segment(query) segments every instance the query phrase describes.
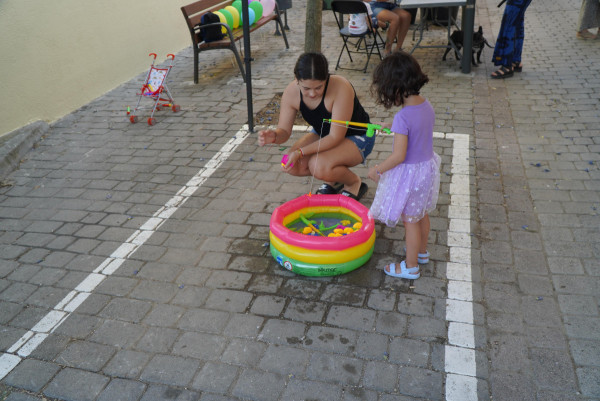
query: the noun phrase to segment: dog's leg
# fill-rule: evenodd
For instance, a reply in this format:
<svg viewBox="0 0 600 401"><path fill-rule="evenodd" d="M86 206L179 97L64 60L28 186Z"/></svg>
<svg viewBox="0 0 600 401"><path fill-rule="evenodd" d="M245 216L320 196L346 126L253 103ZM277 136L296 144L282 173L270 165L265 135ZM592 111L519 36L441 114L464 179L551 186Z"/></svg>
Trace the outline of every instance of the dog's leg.
<svg viewBox="0 0 600 401"><path fill-rule="evenodd" d="M443 61L445 61L448 53L449 53L449 52L451 48L449 46L446 50L442 58ZM452 45L449 43L448 43L448 46Z"/></svg>
<svg viewBox="0 0 600 401"><path fill-rule="evenodd" d="M460 56L458 52L455 49L455 54L456 60L460 60ZM459 52L462 48L462 45L458 44L456 44L456 46Z"/></svg>

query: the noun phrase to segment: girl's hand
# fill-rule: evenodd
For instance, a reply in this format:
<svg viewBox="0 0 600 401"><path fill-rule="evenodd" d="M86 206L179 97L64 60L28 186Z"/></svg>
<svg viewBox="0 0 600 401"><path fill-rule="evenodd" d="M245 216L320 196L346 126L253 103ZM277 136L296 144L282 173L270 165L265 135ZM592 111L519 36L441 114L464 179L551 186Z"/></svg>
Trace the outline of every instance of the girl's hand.
<svg viewBox="0 0 600 401"><path fill-rule="evenodd" d="M379 125L383 128L386 128L391 129L392 123L386 122L373 122L373 124Z"/></svg>
<svg viewBox="0 0 600 401"><path fill-rule="evenodd" d="M377 170L377 166L372 166L374 167L369 168L368 175L368 177L372 180L376 182L378 182L380 178L380 176Z"/></svg>
<svg viewBox="0 0 600 401"><path fill-rule="evenodd" d="M265 146L263 145L275 143L277 135L275 131L273 130L263 130L259 132L258 137L258 142L259 146Z"/></svg>

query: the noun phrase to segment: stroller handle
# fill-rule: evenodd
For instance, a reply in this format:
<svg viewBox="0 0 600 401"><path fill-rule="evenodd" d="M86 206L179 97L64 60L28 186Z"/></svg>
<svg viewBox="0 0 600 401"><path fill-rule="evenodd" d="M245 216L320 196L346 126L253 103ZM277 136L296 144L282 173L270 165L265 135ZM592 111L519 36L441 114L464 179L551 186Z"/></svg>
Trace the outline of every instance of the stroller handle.
<svg viewBox="0 0 600 401"><path fill-rule="evenodd" d="M169 58L170 56L171 60L174 60L175 57L174 54L167 54L167 58Z"/></svg>
<svg viewBox="0 0 600 401"><path fill-rule="evenodd" d="M153 56L154 58L155 61L157 57L157 54L155 53L150 53L149 56Z"/></svg>

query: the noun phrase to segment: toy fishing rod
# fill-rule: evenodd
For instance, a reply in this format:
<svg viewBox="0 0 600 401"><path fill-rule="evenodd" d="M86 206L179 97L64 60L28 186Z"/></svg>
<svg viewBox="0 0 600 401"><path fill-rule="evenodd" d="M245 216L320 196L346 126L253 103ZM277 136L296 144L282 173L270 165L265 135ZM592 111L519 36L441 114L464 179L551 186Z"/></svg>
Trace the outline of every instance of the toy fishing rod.
<svg viewBox="0 0 600 401"><path fill-rule="evenodd" d="M384 128L380 125L368 123L353 122L349 121L345 121L329 119L324 119L323 122L336 123L343 124L347 126L356 126L366 128L366 133L367 137L372 137L375 133L375 131L382 131L388 134L391 134L391 130L388 128Z"/></svg>

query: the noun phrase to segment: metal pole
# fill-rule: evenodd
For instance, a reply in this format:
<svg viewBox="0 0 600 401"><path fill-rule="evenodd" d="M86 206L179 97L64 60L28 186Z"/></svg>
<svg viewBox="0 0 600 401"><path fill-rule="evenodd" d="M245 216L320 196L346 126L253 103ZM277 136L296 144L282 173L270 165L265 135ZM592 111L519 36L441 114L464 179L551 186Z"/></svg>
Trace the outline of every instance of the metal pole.
<svg viewBox="0 0 600 401"><path fill-rule="evenodd" d="M474 24L475 14L475 4L476 0L467 0L467 3L463 10L462 17L462 29L464 33L463 53L461 61L462 73L466 74L471 72L472 49L473 43Z"/></svg>
<svg viewBox="0 0 600 401"><path fill-rule="evenodd" d="M252 91L251 68L251 62L250 33L248 5L248 1L242 1L242 16L243 22L244 44L244 55L246 78L247 99L248 117L248 126L250 132L254 132L253 110L252 99Z"/></svg>

